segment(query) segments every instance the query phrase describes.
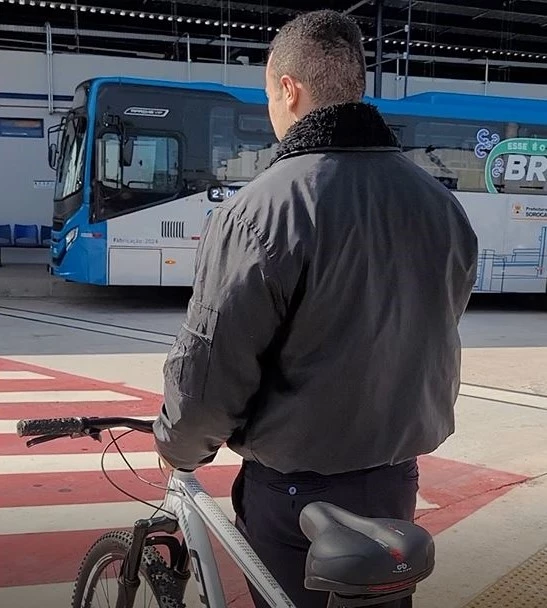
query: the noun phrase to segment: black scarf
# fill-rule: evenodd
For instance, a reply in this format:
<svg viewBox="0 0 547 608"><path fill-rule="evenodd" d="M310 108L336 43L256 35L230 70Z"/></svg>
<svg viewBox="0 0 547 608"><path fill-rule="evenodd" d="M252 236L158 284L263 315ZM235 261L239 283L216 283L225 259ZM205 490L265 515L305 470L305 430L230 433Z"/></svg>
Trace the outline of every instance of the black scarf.
<svg viewBox="0 0 547 608"><path fill-rule="evenodd" d="M275 155L271 162L273 164L283 158L308 152L348 148L359 149L381 147L400 149L400 145L396 137L384 120L375 106L365 103L345 103L321 108L314 110L292 125L280 143Z"/></svg>

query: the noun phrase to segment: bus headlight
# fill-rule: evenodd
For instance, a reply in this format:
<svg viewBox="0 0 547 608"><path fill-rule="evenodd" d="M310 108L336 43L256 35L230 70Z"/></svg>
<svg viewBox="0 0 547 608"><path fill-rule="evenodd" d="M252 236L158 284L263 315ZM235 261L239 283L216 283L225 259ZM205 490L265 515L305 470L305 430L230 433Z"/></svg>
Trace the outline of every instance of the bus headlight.
<svg viewBox="0 0 547 608"><path fill-rule="evenodd" d="M69 249L77 237L78 235L78 229L77 227L70 230L65 237L66 249L67 250Z"/></svg>

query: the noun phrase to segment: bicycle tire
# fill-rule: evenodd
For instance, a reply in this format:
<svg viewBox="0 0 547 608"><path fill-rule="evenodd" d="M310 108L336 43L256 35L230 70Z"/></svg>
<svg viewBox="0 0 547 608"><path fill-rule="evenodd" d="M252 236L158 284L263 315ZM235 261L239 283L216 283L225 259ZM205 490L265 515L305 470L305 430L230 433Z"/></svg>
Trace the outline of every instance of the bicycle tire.
<svg viewBox="0 0 547 608"><path fill-rule="evenodd" d="M90 587L90 579L96 571L96 566L110 556L123 559L131 545L133 533L124 531L112 531L104 534L91 546L81 563L74 586L71 604L72 608L89 608L93 597L90 593L96 591ZM179 596L179 586L172 572L159 552L153 546L147 546L144 550L139 570L141 585L145 582L149 585L160 608L184 608L183 598Z"/></svg>

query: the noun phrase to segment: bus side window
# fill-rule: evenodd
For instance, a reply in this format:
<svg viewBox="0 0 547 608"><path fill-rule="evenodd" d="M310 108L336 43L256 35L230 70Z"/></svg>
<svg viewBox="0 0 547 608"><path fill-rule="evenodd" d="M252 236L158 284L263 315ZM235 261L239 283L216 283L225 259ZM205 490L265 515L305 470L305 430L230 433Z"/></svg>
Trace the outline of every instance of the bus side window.
<svg viewBox="0 0 547 608"><path fill-rule="evenodd" d="M481 123L475 123L454 119L420 118L413 119L413 124L411 142L405 141L405 154L421 167L451 190L474 192L484 192L486 188L484 171L486 152L484 155L478 148L478 133L483 130L493 137L503 137L501 125Z"/></svg>
<svg viewBox="0 0 547 608"><path fill-rule="evenodd" d="M210 151L211 157L211 173L215 175L217 179L222 180L228 179L228 162L238 155L235 149L234 116L234 109L225 105L211 107L209 129L210 135L211 147Z"/></svg>
<svg viewBox="0 0 547 608"><path fill-rule="evenodd" d="M210 130L212 171L220 181L250 181L268 167L277 147L277 141L266 108L262 106L255 106L237 102L230 105L220 105L212 107L210 117Z"/></svg>

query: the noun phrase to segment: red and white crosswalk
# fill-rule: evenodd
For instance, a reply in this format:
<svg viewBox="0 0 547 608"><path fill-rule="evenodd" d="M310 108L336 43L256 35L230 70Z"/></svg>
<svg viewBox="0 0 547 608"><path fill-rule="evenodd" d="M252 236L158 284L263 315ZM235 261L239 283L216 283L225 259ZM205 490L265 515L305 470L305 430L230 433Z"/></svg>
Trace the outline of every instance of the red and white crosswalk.
<svg viewBox="0 0 547 608"><path fill-rule="evenodd" d="M153 509L127 497L109 483L101 469L101 456L110 438L106 432L101 443L88 439L62 439L28 448L24 439L17 436L16 426L18 419L89 415L155 418L161 404L161 396L120 384L108 383L0 358L0 606L35 608L69 606L73 582L82 559L88 548L104 531L112 529L130 529L134 520L152 515ZM228 514L232 514L229 496L232 482L239 468L240 459L224 447L213 464L200 470L198 475L204 486ZM131 465L142 478L160 485L165 482L149 435L132 433L119 440L119 445ZM162 490L138 480L112 446L104 458L104 467L114 482L131 494L156 505L160 504L163 494ZM245 595L246 588L243 580L231 571L227 578L231 584L226 590L227 598ZM221 556L221 568L226 569L227 556ZM248 606L245 598L238 606ZM123 430L112 432L118 436Z"/></svg>
<svg viewBox="0 0 547 608"><path fill-rule="evenodd" d="M88 548L103 532L113 529L131 529L134 520L152 515L153 509L127 497L109 483L101 469L101 455L110 437L105 432L102 444L88 439L62 439L28 448L24 439L16 436L16 424L19 419L65 416L126 416L152 418L157 416L162 396L118 383L110 383L31 365L0 357L0 606L12 608L43 608L69 606L73 582L82 559ZM417 522L436 534L455 524L509 490L512 484L522 481L522 477L449 460L428 456L420 459L421 475ZM230 499L231 484L239 468L240 459L227 448L222 448L214 463L199 470L198 476L205 488L228 514L232 514ZM131 433L118 442L131 465L141 477L161 485L165 481L149 435ZM114 482L131 494L157 505L163 497L162 490L137 480L112 445L104 461L104 467ZM223 551L217 553L228 603L235 608L251 608L244 579Z"/></svg>

